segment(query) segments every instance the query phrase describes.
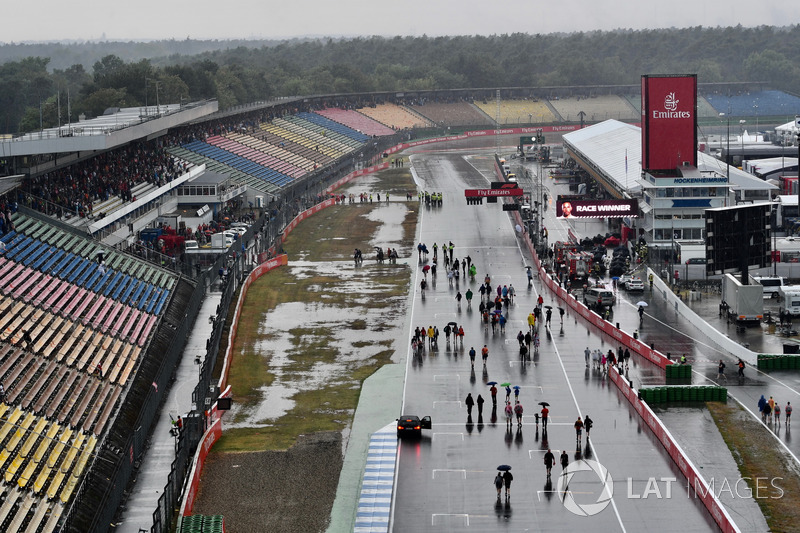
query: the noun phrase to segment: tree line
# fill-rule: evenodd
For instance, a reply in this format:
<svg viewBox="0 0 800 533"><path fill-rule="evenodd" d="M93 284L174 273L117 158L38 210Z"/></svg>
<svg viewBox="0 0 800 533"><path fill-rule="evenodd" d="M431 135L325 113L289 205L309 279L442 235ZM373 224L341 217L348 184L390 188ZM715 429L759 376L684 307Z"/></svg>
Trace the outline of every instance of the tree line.
<svg viewBox="0 0 800 533"><path fill-rule="evenodd" d="M382 92L404 92L474 88L621 85L638 85L641 74L696 73L700 83L758 81L791 93L800 85L799 25L784 27L719 27L556 34L431 37L366 37L346 39L315 39L280 41L160 41L152 43L112 43L106 46L90 43L22 45L0 45L0 106L0 134L28 132L77 120L78 115L97 116L110 107L136 107L157 102L170 103L216 98L221 109L250 102L285 96ZM96 58L91 65L84 64L88 57ZM58 57L59 68L53 65L52 57ZM33 54L23 57L28 45ZM76 61L65 67L65 58Z"/></svg>

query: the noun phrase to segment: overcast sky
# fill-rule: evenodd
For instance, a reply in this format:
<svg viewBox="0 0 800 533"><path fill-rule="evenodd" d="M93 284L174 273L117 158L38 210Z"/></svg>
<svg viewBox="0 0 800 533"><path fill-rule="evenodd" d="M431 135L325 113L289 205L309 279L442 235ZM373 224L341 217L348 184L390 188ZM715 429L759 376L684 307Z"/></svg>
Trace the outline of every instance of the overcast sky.
<svg viewBox="0 0 800 533"><path fill-rule="evenodd" d="M691 27L786 25L798 22L795 0L575 0L538 2L529 0L424 0L240 0L232 2L201 0L106 0L28 0L8 3L3 10L0 42L79 40L117 40L265 38L285 38L301 36L345 36L372 35L395 36L486 35L522 32L531 34L598 30Z"/></svg>

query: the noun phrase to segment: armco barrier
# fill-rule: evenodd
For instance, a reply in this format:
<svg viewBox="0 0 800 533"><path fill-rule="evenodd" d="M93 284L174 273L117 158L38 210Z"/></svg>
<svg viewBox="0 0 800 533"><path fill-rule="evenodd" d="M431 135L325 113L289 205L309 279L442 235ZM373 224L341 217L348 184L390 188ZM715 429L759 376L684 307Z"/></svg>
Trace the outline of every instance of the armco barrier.
<svg viewBox="0 0 800 533"><path fill-rule="evenodd" d="M697 469L661 421L653 412L646 403L639 399L637 391L617 372L616 368L611 367L608 374L611 380L623 394L648 427L660 442L695 492L696 496L701 500L723 533L739 532L739 529Z"/></svg>
<svg viewBox="0 0 800 533"><path fill-rule="evenodd" d="M231 356L233 344L238 328L238 321L243 303L250 285L254 281L267 272L279 266L284 266L288 264L288 257L284 254L270 260L256 267L247 277L242 286L236 306L231 324L225 356L218 386L220 390L224 390L227 385L227 377Z"/></svg>

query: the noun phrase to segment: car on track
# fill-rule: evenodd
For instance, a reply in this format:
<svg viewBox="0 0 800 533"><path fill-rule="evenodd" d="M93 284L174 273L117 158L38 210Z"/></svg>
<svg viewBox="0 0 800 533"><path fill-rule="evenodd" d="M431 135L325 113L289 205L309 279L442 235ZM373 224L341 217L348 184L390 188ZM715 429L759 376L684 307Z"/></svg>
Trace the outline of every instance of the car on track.
<svg viewBox="0 0 800 533"><path fill-rule="evenodd" d="M431 416L426 416L421 419L415 415L403 415L397 419L397 435L399 439L407 436L419 438L422 433L422 429L431 429Z"/></svg>
<svg viewBox="0 0 800 533"><path fill-rule="evenodd" d="M637 291L641 292L644 291L644 283L639 277L635 277L630 279L626 281L625 288L629 291Z"/></svg>

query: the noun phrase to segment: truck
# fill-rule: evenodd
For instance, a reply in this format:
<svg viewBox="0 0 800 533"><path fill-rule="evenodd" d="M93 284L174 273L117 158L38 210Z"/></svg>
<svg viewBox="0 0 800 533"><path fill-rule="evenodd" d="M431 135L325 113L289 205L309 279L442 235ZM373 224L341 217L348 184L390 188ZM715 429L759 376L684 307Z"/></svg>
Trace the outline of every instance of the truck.
<svg viewBox="0 0 800 533"><path fill-rule="evenodd" d="M800 315L800 285L785 285L780 288L781 298L780 309L785 315L789 315L795 317Z"/></svg>
<svg viewBox="0 0 800 533"><path fill-rule="evenodd" d="M722 280L722 302L721 307L727 314L729 318L735 321L739 325L745 325L758 324L763 318L764 310L762 285L756 284L743 285L737 278L730 274L725 274Z"/></svg>
<svg viewBox="0 0 800 533"><path fill-rule="evenodd" d="M706 246L704 241L676 241L677 250L680 260L684 264L694 264L693 260L700 259L704 260L699 264L704 264L706 257Z"/></svg>

